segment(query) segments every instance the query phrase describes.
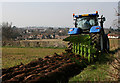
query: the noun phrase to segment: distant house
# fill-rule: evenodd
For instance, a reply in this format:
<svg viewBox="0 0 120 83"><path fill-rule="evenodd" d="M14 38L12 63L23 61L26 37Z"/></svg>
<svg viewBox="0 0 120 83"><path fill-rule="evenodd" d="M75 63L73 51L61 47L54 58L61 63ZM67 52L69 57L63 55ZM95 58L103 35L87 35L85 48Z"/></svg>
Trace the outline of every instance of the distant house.
<svg viewBox="0 0 120 83"><path fill-rule="evenodd" d="M31 35L27 38L31 38L29 39L33 38L33 35Z"/></svg>
<svg viewBox="0 0 120 83"><path fill-rule="evenodd" d="M37 39L42 39L42 36L44 35L37 35Z"/></svg>
<svg viewBox="0 0 120 83"><path fill-rule="evenodd" d="M119 35L115 34L108 34L108 38L113 38L118 39L119 37Z"/></svg>
<svg viewBox="0 0 120 83"><path fill-rule="evenodd" d="M39 32L45 32L47 30L45 29L38 29Z"/></svg>
<svg viewBox="0 0 120 83"><path fill-rule="evenodd" d="M27 29L25 32L26 33L31 33L30 30Z"/></svg>

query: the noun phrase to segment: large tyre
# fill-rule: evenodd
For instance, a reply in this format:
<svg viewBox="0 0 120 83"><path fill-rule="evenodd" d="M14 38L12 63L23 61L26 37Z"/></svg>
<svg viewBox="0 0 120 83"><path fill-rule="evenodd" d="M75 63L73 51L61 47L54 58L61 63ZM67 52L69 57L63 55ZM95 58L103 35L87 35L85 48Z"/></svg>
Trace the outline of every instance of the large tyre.
<svg viewBox="0 0 120 83"><path fill-rule="evenodd" d="M103 37L103 33L101 31L100 33L96 33L92 34L91 35L92 42L91 45L95 45L96 51L99 52L101 51L102 53L104 50L104 46Z"/></svg>

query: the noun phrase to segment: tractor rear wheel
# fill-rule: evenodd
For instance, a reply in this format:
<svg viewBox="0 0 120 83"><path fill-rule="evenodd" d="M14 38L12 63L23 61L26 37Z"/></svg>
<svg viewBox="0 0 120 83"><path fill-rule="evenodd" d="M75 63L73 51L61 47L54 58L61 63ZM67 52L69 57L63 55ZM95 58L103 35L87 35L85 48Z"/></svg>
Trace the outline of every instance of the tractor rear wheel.
<svg viewBox="0 0 120 83"><path fill-rule="evenodd" d="M103 34L101 33L93 33L95 34L91 34L91 38L92 40L91 45L95 45L95 48L97 52L105 50L104 49L103 36Z"/></svg>

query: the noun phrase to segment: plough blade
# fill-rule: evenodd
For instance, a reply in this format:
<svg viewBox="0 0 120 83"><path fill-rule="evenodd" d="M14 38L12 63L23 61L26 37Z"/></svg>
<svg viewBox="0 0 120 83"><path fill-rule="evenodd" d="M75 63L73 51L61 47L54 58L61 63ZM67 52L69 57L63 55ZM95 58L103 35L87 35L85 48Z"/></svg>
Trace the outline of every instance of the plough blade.
<svg viewBox="0 0 120 83"><path fill-rule="evenodd" d="M94 49L94 45L91 45L92 40L91 39L90 35L83 35L79 34L81 35L71 35L63 40L64 41L70 41L68 42L73 44L71 44L73 49L72 50L73 53L78 54L81 56L83 56L88 59L89 63L91 60L91 56L95 54L96 52L95 47Z"/></svg>

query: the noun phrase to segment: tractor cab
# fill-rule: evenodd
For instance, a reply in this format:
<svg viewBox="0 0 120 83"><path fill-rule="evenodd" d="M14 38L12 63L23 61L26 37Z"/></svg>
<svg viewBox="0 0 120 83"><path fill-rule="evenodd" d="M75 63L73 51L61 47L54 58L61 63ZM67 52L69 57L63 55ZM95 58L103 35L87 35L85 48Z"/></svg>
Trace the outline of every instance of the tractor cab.
<svg viewBox="0 0 120 83"><path fill-rule="evenodd" d="M97 10L96 13L91 14L87 14L77 15L73 14L73 16L75 28L70 28L69 32L67 33L70 35L80 34L85 32L90 33L100 32L100 31L103 27L103 23L105 20L105 19L102 15L101 18L97 18L99 17L98 12ZM98 21L98 20L101 19L100 22L100 27Z"/></svg>
<svg viewBox="0 0 120 83"><path fill-rule="evenodd" d="M75 19L75 27L77 28L81 28L83 30L88 30L93 26L98 26L98 20L96 16L91 16L93 17L89 16L85 16L87 17L80 17Z"/></svg>

